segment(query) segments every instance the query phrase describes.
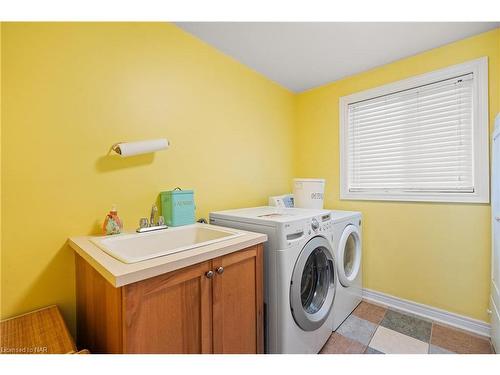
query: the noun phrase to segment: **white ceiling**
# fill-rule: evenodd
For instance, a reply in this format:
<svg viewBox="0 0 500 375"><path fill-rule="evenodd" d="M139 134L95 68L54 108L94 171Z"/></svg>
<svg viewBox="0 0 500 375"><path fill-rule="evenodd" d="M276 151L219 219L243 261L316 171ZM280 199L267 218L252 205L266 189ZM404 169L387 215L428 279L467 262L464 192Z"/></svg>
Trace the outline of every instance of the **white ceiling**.
<svg viewBox="0 0 500 375"><path fill-rule="evenodd" d="M176 25L274 81L297 93L318 86L409 56L495 28L500 26L500 22L444 22L430 23L400 22L396 23L380 22L350 22L291 22L285 23L271 22L181 22Z"/></svg>

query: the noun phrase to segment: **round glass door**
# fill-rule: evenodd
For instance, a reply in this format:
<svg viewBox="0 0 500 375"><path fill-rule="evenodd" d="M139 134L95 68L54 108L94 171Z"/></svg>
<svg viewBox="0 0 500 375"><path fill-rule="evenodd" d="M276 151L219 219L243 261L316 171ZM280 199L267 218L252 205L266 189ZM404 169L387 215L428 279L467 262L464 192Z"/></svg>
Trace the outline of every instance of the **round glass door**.
<svg viewBox="0 0 500 375"><path fill-rule="evenodd" d="M330 311L333 304L333 299L335 291L335 270L331 247L329 243L325 238L318 236L310 240L303 248L295 265L292 277L290 292L291 310L296 322L303 330L310 331L314 330L320 327L328 317Z"/></svg>
<svg viewBox="0 0 500 375"><path fill-rule="evenodd" d="M361 242L358 228L353 225L348 225L344 230L339 242L339 281L346 287L351 285L358 275L361 264Z"/></svg>
<svg viewBox="0 0 500 375"><path fill-rule="evenodd" d="M306 312L310 314L317 313L323 305L327 297L329 288L329 281L330 273L327 256L321 248L316 248L307 258L302 274L301 283L301 299L302 305Z"/></svg>

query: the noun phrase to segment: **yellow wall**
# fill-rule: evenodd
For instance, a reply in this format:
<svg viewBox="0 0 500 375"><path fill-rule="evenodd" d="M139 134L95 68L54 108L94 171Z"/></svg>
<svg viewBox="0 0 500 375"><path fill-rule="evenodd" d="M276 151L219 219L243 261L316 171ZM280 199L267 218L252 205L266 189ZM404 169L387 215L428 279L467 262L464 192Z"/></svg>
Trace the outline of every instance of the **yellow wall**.
<svg viewBox="0 0 500 375"><path fill-rule="evenodd" d="M160 191L179 187L195 189L197 217L206 216L210 210L266 204L267 196L289 191L292 172L292 154L293 94L172 25L163 23L3 23L2 28L2 210L2 318L54 303L60 304L70 326L74 328L74 278L73 255L65 240L70 236L95 233L112 204L116 203L127 228L134 229L140 217L148 216L151 205ZM105 156L110 146L117 141L146 139L166 136L172 143L170 150L127 159Z"/></svg>
<svg viewBox="0 0 500 375"><path fill-rule="evenodd" d="M364 287L483 320L489 320L486 311L488 306L490 269L490 206L485 204L459 204L346 201L339 200L339 97L483 56L489 56L489 106L491 127L495 116L500 109L500 28L492 31L408 58L302 93L296 97L295 165L295 175L302 177L326 177L326 207L334 209L355 210L361 211L364 215L363 234L363 278Z"/></svg>
<svg viewBox="0 0 500 375"><path fill-rule="evenodd" d="M97 233L106 211L115 202L127 228L134 228L140 216L146 216L158 192L179 186L196 190L197 217L206 216L210 210L265 204L268 196L289 191L292 176L327 178L326 207L359 210L364 213L364 283L366 287L484 320L489 290L490 228L489 205L339 201L338 116L338 97L481 56L490 56L490 120L500 108L500 30L493 31L372 70L296 96L170 24L158 23L2 23L1 28L1 216L1 314L3 318L53 303L60 305L70 326L74 328L74 279L73 254L65 242L68 236ZM167 137L173 142L170 150L127 159L105 155L115 141L156 138Z"/></svg>

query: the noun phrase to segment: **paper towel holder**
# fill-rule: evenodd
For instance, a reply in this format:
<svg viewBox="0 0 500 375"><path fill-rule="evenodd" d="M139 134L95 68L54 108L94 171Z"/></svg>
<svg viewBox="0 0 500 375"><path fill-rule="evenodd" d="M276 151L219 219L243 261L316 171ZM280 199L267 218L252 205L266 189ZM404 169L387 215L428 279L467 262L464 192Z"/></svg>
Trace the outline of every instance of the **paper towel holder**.
<svg viewBox="0 0 500 375"><path fill-rule="evenodd" d="M112 145L108 153L108 154L112 151L119 155L123 157L133 156L143 154L150 153L166 149L170 146L170 142L164 138L154 139L150 140L129 142L123 141L115 143Z"/></svg>
<svg viewBox="0 0 500 375"><path fill-rule="evenodd" d="M121 142L114 143L111 147L108 153L108 154L112 152L110 151L114 151L116 154L121 155L120 143L121 144L126 142L123 141L119 141Z"/></svg>

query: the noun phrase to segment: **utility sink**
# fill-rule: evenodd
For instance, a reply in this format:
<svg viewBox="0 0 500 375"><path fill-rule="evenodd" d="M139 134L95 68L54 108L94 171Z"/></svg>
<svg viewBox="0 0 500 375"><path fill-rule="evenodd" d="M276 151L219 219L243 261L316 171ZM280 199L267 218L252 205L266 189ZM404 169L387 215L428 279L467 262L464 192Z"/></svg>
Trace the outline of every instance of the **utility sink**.
<svg viewBox="0 0 500 375"><path fill-rule="evenodd" d="M171 227L167 229L152 232L114 235L101 237L92 238L91 241L101 249L115 258L125 263L133 263L180 252L235 238L244 235L244 233L234 229L217 227L207 224L197 224L178 227Z"/></svg>

